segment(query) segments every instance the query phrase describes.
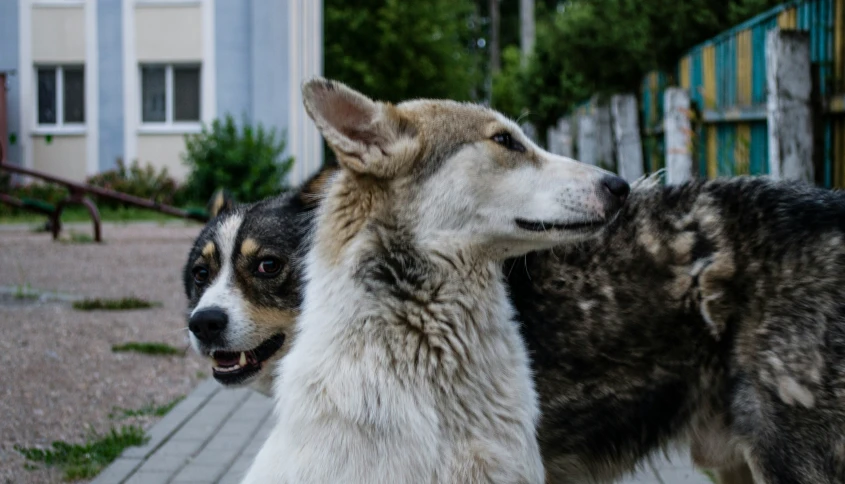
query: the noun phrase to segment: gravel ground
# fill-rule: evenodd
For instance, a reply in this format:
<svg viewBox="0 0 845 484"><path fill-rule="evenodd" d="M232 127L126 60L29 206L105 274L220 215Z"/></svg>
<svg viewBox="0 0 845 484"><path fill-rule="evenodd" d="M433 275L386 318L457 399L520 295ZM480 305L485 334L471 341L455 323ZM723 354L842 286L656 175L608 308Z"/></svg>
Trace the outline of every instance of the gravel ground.
<svg viewBox="0 0 845 484"><path fill-rule="evenodd" d="M5 289L26 284L39 291L54 291L78 297L105 298L137 297L162 303L161 307L143 310L86 312L74 310L69 302L20 299L8 294L0 296L0 401L0 483L62 483L62 473L49 469L27 470L26 462L13 447L47 447L52 441L81 442L93 431L100 433L124 424L138 424L148 429L157 419L152 416L119 420L109 417L116 407L136 409L152 404L162 405L189 393L210 368L189 349L184 356L153 356L130 353L112 353L111 345L129 342L164 342L181 349L188 347L184 318L185 304L180 272L192 240L201 227L179 223L164 225L149 223L103 226L104 244L54 243L48 234L32 232L30 227L0 226L0 287ZM65 229L90 234L90 225L70 226Z"/></svg>

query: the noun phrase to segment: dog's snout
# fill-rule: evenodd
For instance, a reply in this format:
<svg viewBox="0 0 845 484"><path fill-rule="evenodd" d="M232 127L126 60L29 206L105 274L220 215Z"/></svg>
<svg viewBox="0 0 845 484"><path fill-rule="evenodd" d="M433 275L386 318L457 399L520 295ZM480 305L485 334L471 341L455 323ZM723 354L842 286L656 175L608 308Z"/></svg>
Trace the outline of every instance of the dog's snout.
<svg viewBox="0 0 845 484"><path fill-rule="evenodd" d="M209 308L197 312L191 316L188 326L191 332L196 336L198 340L204 343L211 343L218 339L228 325L228 316L221 308Z"/></svg>
<svg viewBox="0 0 845 484"><path fill-rule="evenodd" d="M630 186L625 180L617 176L608 175L600 181L602 196L606 205L606 211L609 215L618 210L625 202L630 192Z"/></svg>

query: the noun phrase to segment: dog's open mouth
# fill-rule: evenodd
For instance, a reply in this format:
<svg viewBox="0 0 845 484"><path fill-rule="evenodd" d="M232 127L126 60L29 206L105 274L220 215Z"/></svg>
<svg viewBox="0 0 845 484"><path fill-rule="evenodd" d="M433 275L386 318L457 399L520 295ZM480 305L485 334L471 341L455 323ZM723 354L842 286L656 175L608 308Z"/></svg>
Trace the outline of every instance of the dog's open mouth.
<svg viewBox="0 0 845 484"><path fill-rule="evenodd" d="M570 231L575 230L584 230L601 227L605 224L605 220L595 220L563 224L550 222L538 221L533 221L522 219L516 219L515 221L518 227L524 230L538 232L557 230L566 230Z"/></svg>
<svg viewBox="0 0 845 484"><path fill-rule="evenodd" d="M211 355L213 362L213 375L217 381L225 385L232 385L241 383L261 371L263 362L273 356L282 346L285 340L285 334L277 334L253 349L241 352L221 351L214 351Z"/></svg>

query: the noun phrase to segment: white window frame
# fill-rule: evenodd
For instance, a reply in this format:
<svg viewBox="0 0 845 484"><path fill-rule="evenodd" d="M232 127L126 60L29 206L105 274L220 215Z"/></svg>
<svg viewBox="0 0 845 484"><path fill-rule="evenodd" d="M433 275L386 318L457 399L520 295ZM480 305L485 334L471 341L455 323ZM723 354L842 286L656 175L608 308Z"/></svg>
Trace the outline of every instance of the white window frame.
<svg viewBox="0 0 845 484"><path fill-rule="evenodd" d="M80 64L65 64L61 65L47 64L36 64L34 68L34 117L35 125L31 133L38 135L81 135L86 133L87 124L89 117L87 99L85 105L86 112L84 113L85 121L81 123L72 122L67 124L64 120L64 69L68 67L77 69L81 67L83 71L83 76L88 76L84 65ZM39 120L39 100L38 71L42 69L55 69L56 83L56 124L42 124ZM88 94L83 86L83 92L86 99Z"/></svg>
<svg viewBox="0 0 845 484"><path fill-rule="evenodd" d="M203 109L202 101L203 77L202 63L151 63L145 62L138 65L138 111L139 133L144 134L192 134L201 132ZM197 67L199 71L198 81L200 118L196 121L174 121L174 67ZM165 122L151 122L143 120L143 67L163 67L165 71Z"/></svg>
<svg viewBox="0 0 845 484"><path fill-rule="evenodd" d="M84 6L86 0L32 0L32 6L58 7L77 7Z"/></svg>
<svg viewBox="0 0 845 484"><path fill-rule="evenodd" d="M160 7L190 7L200 5L203 0L135 0L135 5L139 6Z"/></svg>

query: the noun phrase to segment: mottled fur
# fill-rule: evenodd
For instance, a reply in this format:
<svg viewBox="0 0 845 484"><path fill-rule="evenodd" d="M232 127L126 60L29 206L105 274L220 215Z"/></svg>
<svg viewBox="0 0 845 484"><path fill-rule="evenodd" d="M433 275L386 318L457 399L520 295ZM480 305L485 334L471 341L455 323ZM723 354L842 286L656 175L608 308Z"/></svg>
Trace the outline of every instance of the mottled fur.
<svg viewBox="0 0 845 484"><path fill-rule="evenodd" d="M577 251L558 250L533 254L513 264L509 285L532 356L543 416L540 432L546 467L558 483L582 474L606 480L633 466L649 452L677 439L690 439L693 457L701 465L748 478L742 463L746 458L758 483L845 483L845 363L845 245L845 197L839 193L761 179L742 178L664 188L652 186L634 190L615 227L606 237Z"/></svg>
<svg viewBox="0 0 845 484"><path fill-rule="evenodd" d="M524 137L513 122L483 107L444 101L411 101L396 106L374 102L340 84L315 78L302 86L306 109L335 153L342 167L317 212L313 243L306 258L304 299L295 344L278 366L275 395L277 422L243 482L248 483L399 483L542 483L545 478L535 428L539 415L528 358L506 294L501 264L506 257L591 237L616 213L628 186L604 171L544 152ZM533 230L540 223L556 228Z"/></svg>

